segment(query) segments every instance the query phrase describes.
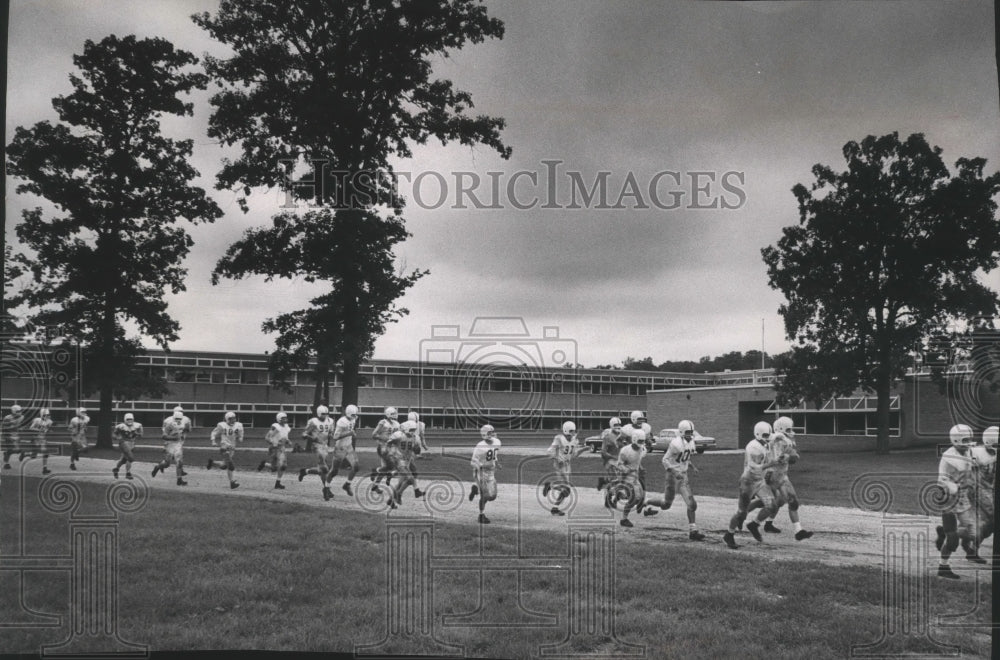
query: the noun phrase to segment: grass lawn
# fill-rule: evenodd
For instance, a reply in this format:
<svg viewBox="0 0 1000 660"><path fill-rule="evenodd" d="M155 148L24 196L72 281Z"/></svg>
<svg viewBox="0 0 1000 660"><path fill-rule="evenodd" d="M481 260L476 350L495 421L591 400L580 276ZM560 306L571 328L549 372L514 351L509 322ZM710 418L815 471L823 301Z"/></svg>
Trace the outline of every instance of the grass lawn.
<svg viewBox="0 0 1000 660"><path fill-rule="evenodd" d="M122 517L119 534L120 636L126 641L148 644L153 651L191 649L265 649L352 652L355 644L376 644L387 637L386 525L383 516L262 500L154 489L144 510ZM884 612L881 571L874 568L842 568L758 559L690 545L617 543L615 637L601 634L572 636L566 649L615 654L643 646L646 658L844 658L852 645L873 642L880 637ZM482 538L477 527L438 522L434 532L434 554L468 558L465 564L433 573L433 630L438 641L461 646L469 656L519 658L537 655L541 644L560 644L567 636L567 573L553 568L524 573L519 592L501 557L514 551L516 530L488 526ZM930 617L980 608L972 617L983 623L990 621L989 580L977 591L974 579L929 581ZM29 552L40 554L68 553L66 516L46 511L29 501L24 519ZM66 615L69 580L64 573L31 572L25 579L25 605L34 610ZM41 645L60 642L69 632L63 629L0 629L0 650L37 653ZM989 629L932 629L935 640L960 646L964 657L990 657ZM565 534L525 531L522 545L534 555L566 556ZM441 650L431 638L417 630L411 635L392 635L381 653L430 653ZM0 571L0 621L11 621L17 611L15 572ZM9 503L18 479L4 478L0 530L16 530L21 516ZM727 457L704 457L699 492L708 492L715 460L724 459L726 480L736 479ZM914 636L890 641L884 652L933 650L929 642ZM86 500L103 501L105 485L77 482ZM473 623L442 627L442 616L476 612ZM17 534L5 533L0 540L0 552L8 556L17 549ZM392 597L415 608L428 589ZM805 469L818 455L809 454L802 465L803 497L816 487L805 479ZM544 623L536 628L502 628L496 624ZM586 561L587 545L572 549L577 561ZM462 566L494 568L481 575ZM34 493L37 480L28 477L28 493ZM566 568L573 559L551 561ZM455 460L437 458L429 464Z"/></svg>

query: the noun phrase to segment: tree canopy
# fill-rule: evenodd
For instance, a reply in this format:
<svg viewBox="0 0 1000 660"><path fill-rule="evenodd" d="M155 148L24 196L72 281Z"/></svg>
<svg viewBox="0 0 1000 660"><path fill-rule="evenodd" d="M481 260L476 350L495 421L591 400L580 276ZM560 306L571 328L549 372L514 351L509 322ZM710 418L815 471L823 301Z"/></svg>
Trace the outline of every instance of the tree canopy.
<svg viewBox="0 0 1000 660"><path fill-rule="evenodd" d="M7 149L7 171L21 182L16 191L32 193L47 200L55 210L27 209L15 230L25 251L13 255L14 266L30 280L6 301L11 307L28 306L33 324L59 329L57 333L83 346L83 390L101 392L99 443L109 444L113 390L130 397L143 392L162 393L162 381L143 379L134 370L135 357L141 350L140 340L130 327L164 347L177 338L179 324L168 315L164 293L184 291L182 262L193 241L178 221L211 222L223 214L202 189L189 184L199 173L189 164L193 141L168 139L160 133L161 115L190 115L193 107L178 96L207 86L205 74L187 70L199 60L164 39L108 36L98 43L87 40L82 54L73 58L80 75L69 75L74 92L52 100L61 122L42 121L29 128L18 127Z"/></svg>
<svg viewBox="0 0 1000 660"><path fill-rule="evenodd" d="M1000 258L1000 227L993 198L1000 192L1000 174L984 175L984 158L959 158L953 175L942 161L940 148L930 146L922 134L913 134L903 141L895 133L847 143L842 150L848 169L839 172L819 163L811 169L815 179L810 188L798 183L792 190L799 204L800 224L785 228L777 245L762 249L771 287L781 291L788 301L779 308L788 338L796 345L777 392L782 402L847 394L858 388L877 393L878 452L888 451L889 396L892 380L903 375L911 353L932 328L954 317L993 316L1000 302L997 293L984 284L983 275L996 269Z"/></svg>

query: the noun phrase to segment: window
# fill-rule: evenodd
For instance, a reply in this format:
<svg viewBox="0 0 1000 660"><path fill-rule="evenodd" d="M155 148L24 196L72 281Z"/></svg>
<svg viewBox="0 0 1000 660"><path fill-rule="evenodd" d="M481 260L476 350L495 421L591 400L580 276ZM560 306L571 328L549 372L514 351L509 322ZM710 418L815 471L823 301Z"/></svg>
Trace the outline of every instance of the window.
<svg viewBox="0 0 1000 660"><path fill-rule="evenodd" d="M197 372L195 379L198 383L211 383L211 374L207 371L202 370L202 371Z"/></svg>
<svg viewBox="0 0 1000 660"><path fill-rule="evenodd" d="M167 375L168 381L175 382L194 382L195 378L192 371L181 369L169 369Z"/></svg>
<svg viewBox="0 0 1000 660"><path fill-rule="evenodd" d="M268 384L268 372L261 370L244 370L242 374L242 382L245 384Z"/></svg>
<svg viewBox="0 0 1000 660"><path fill-rule="evenodd" d="M393 375L388 377L390 388L401 389L408 389L411 387L409 376L403 375Z"/></svg>

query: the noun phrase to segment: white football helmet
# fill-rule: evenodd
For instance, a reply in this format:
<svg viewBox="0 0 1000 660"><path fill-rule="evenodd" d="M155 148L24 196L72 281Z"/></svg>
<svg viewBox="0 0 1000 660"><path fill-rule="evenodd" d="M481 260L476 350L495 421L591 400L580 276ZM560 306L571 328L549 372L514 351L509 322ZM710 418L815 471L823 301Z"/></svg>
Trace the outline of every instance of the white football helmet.
<svg viewBox="0 0 1000 660"><path fill-rule="evenodd" d="M575 423L571 421L565 421L562 426L562 434L567 435L576 434L577 431Z"/></svg>
<svg viewBox="0 0 1000 660"><path fill-rule="evenodd" d="M50 411L47 409L41 409L39 413L41 417L47 417L50 415Z"/></svg>
<svg viewBox="0 0 1000 660"><path fill-rule="evenodd" d="M996 426L991 426L984 430L982 438L983 444L985 447L995 449L998 443L998 436L1000 436L1000 427Z"/></svg>
<svg viewBox="0 0 1000 660"><path fill-rule="evenodd" d="M965 446L971 446L974 442L972 429L967 424L957 424L950 429L949 436L951 444L956 447Z"/></svg>
<svg viewBox="0 0 1000 660"><path fill-rule="evenodd" d="M693 422L689 420L682 420L678 425L678 433L683 436L687 431L691 431L693 434L694 428Z"/></svg>
<svg viewBox="0 0 1000 660"><path fill-rule="evenodd" d="M407 417L408 421L417 422L419 422L419 414L415 412L412 411L408 413Z"/></svg>
<svg viewBox="0 0 1000 660"><path fill-rule="evenodd" d="M771 426L768 422L762 421L756 424L754 428L754 438L763 443L766 443L770 437L772 430Z"/></svg>
<svg viewBox="0 0 1000 660"><path fill-rule="evenodd" d="M631 412L630 417L632 424L639 424L646 420L642 412L643 411L635 410Z"/></svg>
<svg viewBox="0 0 1000 660"><path fill-rule="evenodd" d="M791 417L783 416L774 421L773 428L774 433L781 433L789 438L794 437L793 427L794 423Z"/></svg>
<svg viewBox="0 0 1000 660"><path fill-rule="evenodd" d="M611 428L620 427L622 426L622 423L619 417L613 417L609 420L609 424Z"/></svg>
<svg viewBox="0 0 1000 660"><path fill-rule="evenodd" d="M317 416L321 418L326 417L329 413L329 407L322 405L317 407L316 412Z"/></svg>
<svg viewBox="0 0 1000 660"><path fill-rule="evenodd" d="M280 422L287 421L288 417L286 413L282 412L280 412L276 415L276 419L280 424Z"/></svg>
<svg viewBox="0 0 1000 660"><path fill-rule="evenodd" d="M389 406L384 409L384 415L389 419L393 420L397 419L398 413L397 408Z"/></svg>
<svg viewBox="0 0 1000 660"><path fill-rule="evenodd" d="M417 422L410 420L408 420L400 424L400 430L408 436L411 436L415 434L417 430Z"/></svg>
<svg viewBox="0 0 1000 660"><path fill-rule="evenodd" d="M173 418L177 419L181 419L184 415L184 409L180 406L176 406L173 410ZM82 408L81 413L82 415Z"/></svg>
<svg viewBox="0 0 1000 660"><path fill-rule="evenodd" d="M128 413L124 415L124 422L127 424L133 422L134 422L134 416L132 413Z"/></svg>
<svg viewBox="0 0 1000 660"><path fill-rule="evenodd" d="M357 417L359 413L358 406L351 404L345 407L344 415L350 419L353 419Z"/></svg>
<svg viewBox="0 0 1000 660"><path fill-rule="evenodd" d="M82 407L81 407L77 409L76 413L78 416L82 416L86 414L86 409Z"/></svg>
<svg viewBox="0 0 1000 660"><path fill-rule="evenodd" d="M236 414L233 412L227 412L224 418L226 422L230 423L235 422L236 418Z"/></svg>
<svg viewBox="0 0 1000 660"><path fill-rule="evenodd" d="M646 435L645 431L640 429L641 430L634 431L631 435L632 444L636 445L640 445L646 442Z"/></svg>
<svg viewBox="0 0 1000 660"><path fill-rule="evenodd" d="M495 436L495 428L491 425L487 424L482 426L480 430L481 438L486 439L491 436Z"/></svg>
<svg viewBox="0 0 1000 660"><path fill-rule="evenodd" d="M11 408L11 413L13 414L17 414L21 412L22 411L22 407L18 404L14 404Z"/></svg>

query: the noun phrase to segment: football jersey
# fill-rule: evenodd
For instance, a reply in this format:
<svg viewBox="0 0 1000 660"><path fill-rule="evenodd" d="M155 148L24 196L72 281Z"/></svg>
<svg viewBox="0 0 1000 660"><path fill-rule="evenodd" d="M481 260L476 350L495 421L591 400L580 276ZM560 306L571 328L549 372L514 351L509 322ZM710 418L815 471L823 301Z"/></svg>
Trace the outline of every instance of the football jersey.
<svg viewBox="0 0 1000 660"><path fill-rule="evenodd" d="M143 430L142 425L138 423L134 423L130 426L124 423L120 423L114 427L114 436L120 440L131 441L133 442L142 437Z"/></svg>
<svg viewBox="0 0 1000 660"><path fill-rule="evenodd" d="M489 470L495 469L498 458L498 454L501 444L500 439L494 438L492 443L487 443L486 440L481 440L474 449L471 462L473 467Z"/></svg>
<svg viewBox="0 0 1000 660"><path fill-rule="evenodd" d="M231 425L224 421L218 423L212 432L210 437L213 443L221 440L222 446L227 448L236 446L236 444L242 442L244 435L244 429L241 422L235 422Z"/></svg>
<svg viewBox="0 0 1000 660"><path fill-rule="evenodd" d="M662 464L665 469L682 473L687 472L690 462L691 457L696 453L696 444L693 439L689 440L685 440L681 435L672 439L666 451L662 460Z"/></svg>
<svg viewBox="0 0 1000 660"><path fill-rule="evenodd" d="M183 415L179 420L172 416L164 419L162 430L162 434L167 442L182 441L186 438L186 434L190 432L192 424L190 419Z"/></svg>
<svg viewBox="0 0 1000 660"><path fill-rule="evenodd" d="M640 442L638 449L634 448L632 444L626 445L620 449L618 457L618 468L627 474L638 472L641 468L641 463L642 459L647 453L647 449L644 442Z"/></svg>
<svg viewBox="0 0 1000 660"><path fill-rule="evenodd" d="M85 438L86 428L90 420L89 416L84 415L82 416L74 416L70 421L68 427L70 434L76 439Z"/></svg>
<svg viewBox="0 0 1000 660"><path fill-rule="evenodd" d="M329 444L335 425L334 420L329 416L324 419L317 417L311 418L307 423L303 433L303 437L311 437L313 441L322 444Z"/></svg>
<svg viewBox="0 0 1000 660"><path fill-rule="evenodd" d="M11 414L4 416L1 423L4 431L14 431L22 424L24 417L23 413L19 413L17 414Z"/></svg>
<svg viewBox="0 0 1000 660"><path fill-rule="evenodd" d="M31 423L30 430L36 432L39 438L45 437L53 423L51 418L36 417Z"/></svg>
<svg viewBox="0 0 1000 660"><path fill-rule="evenodd" d="M354 430L355 425L355 421L345 416L341 416L337 421L333 433L333 438L335 442L340 443L340 441L346 439L349 444L352 440L351 432Z"/></svg>
<svg viewBox="0 0 1000 660"><path fill-rule="evenodd" d="M616 434L610 428L603 431L601 437L602 443L601 450L602 454L606 455L605 458L616 459L621 448L628 442L628 438L620 432Z"/></svg>
<svg viewBox="0 0 1000 660"><path fill-rule="evenodd" d="M962 488L972 487L975 474L975 465L970 451L963 456L954 446L943 452L939 465L938 482L945 486L950 494L955 494Z"/></svg>
<svg viewBox="0 0 1000 660"><path fill-rule="evenodd" d="M995 481L996 461L996 454L988 451L985 446L973 446L972 453L977 473L981 483L987 485L992 486Z"/></svg>
<svg viewBox="0 0 1000 660"><path fill-rule="evenodd" d="M265 438L272 447L277 447L283 445L291 445L289 437L291 429L290 425L274 422L271 426Z"/></svg>
<svg viewBox="0 0 1000 660"><path fill-rule="evenodd" d="M770 441L765 449L766 462L773 464L766 470L772 473L772 483L776 483L787 477L789 465L788 457L792 455L797 455L795 448L794 441L781 433L775 433L770 437ZM781 460L783 456L785 460Z"/></svg>
<svg viewBox="0 0 1000 660"><path fill-rule="evenodd" d="M568 462L573 456L575 450L580 447L575 437L571 440L567 439L563 434L559 434L554 437L553 441L548 450L548 455L553 458L561 462Z"/></svg>
<svg viewBox="0 0 1000 660"><path fill-rule="evenodd" d="M398 420L391 420L387 418L383 418L378 424L373 432L373 437L381 444L388 442L393 434L399 431L400 425Z"/></svg>
<svg viewBox="0 0 1000 660"><path fill-rule="evenodd" d="M640 431L644 432L645 440L642 442L648 442L652 437L651 426L647 423L643 422L639 428L631 424L623 425L622 432L631 443L632 438Z"/></svg>
<svg viewBox="0 0 1000 660"><path fill-rule="evenodd" d="M745 449L744 476L754 478L763 478L763 467L767 459L767 450L765 446L755 438L748 443Z"/></svg>

